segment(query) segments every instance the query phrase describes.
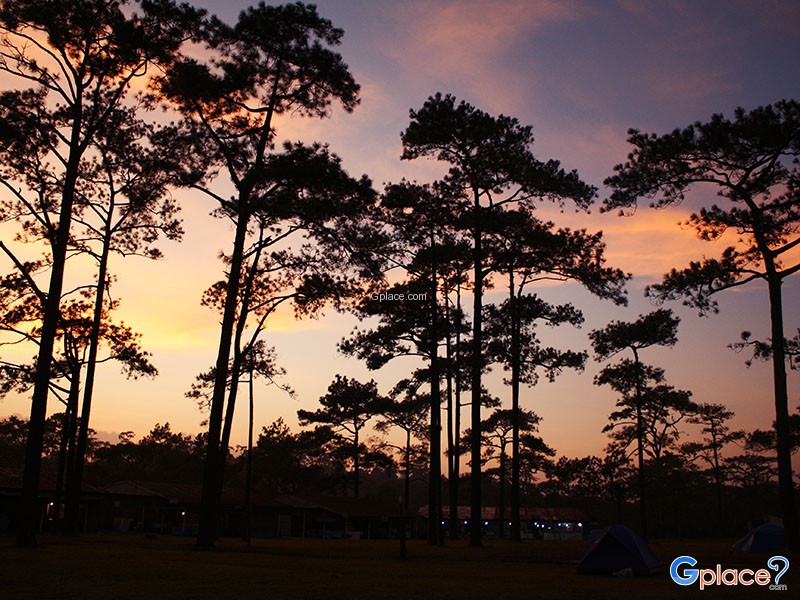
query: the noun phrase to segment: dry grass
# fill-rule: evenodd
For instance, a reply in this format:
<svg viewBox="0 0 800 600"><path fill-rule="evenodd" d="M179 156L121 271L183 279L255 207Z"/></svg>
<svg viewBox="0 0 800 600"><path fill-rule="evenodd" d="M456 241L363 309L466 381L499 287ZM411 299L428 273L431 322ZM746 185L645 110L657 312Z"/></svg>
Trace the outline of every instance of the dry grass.
<svg viewBox="0 0 800 600"><path fill-rule="evenodd" d="M133 598L211 598L326 599L448 599L541 598L654 599L684 597L749 598L771 592L765 588L720 587L700 592L697 587L679 588L666 573L646 578L623 579L575 575L575 567L585 545L580 542L526 542L519 544L490 540L483 549L467 548L464 542L453 542L440 549L415 541L409 544L410 560L400 561L397 541L330 541L285 539L256 541L250 549L239 541L224 540L216 552L201 552L192 547L193 540L169 537L147 538L138 535L101 534L76 538L44 536L38 549L13 548L10 538L0 541L0 598L84 599ZM701 567L714 567L717 562L730 566L764 568L768 556L750 556L729 553L730 540L653 542L654 553L665 564L683 553L698 558ZM789 585L788 597L800 588L800 556L789 556L793 564L780 582Z"/></svg>

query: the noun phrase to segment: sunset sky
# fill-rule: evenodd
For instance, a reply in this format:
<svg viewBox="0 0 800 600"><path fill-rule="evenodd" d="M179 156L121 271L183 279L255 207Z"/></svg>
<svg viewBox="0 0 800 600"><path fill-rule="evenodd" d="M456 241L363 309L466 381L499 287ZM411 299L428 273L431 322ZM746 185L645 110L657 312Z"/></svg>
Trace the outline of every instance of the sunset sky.
<svg viewBox="0 0 800 600"><path fill-rule="evenodd" d="M701 1L458 1L320 0L319 13L346 31L340 51L362 89L362 103L351 115L338 111L328 120L283 119L277 138L327 141L351 175L369 174L376 188L403 178L431 181L445 171L436 161L401 162L400 132L408 125L408 112L436 92L451 93L492 114L504 113L534 126L534 153L541 159L556 158L608 195L601 182L628 153L627 128L663 133L741 106L748 109L787 98L800 98L800 6L797 2ZM182 205L186 236L182 243L161 243L166 258L159 262L115 258L110 268L119 277L112 291L121 301L118 317L143 334L142 342L161 374L154 380L126 381L111 363L100 368L91 425L107 440L128 429L144 436L156 422L169 422L174 430L196 433L204 416L185 395L196 374L214 363L219 316L199 304L202 291L222 275L217 253L230 250L233 234L227 223L208 216L214 205L202 195L175 191ZM762 363L746 368L745 357L727 348L746 328L759 338L768 337L767 289L757 284L719 296L721 314L705 319L675 303L667 305L683 318L675 348L646 350L642 360L664 367L669 384L692 391L694 401L726 404L737 413L735 425L745 428L768 427L774 415L770 365ZM655 307L642 295L645 285L659 282L663 273L736 242L734 233L717 244L704 243L679 225L699 202L699 195L677 208L658 211L642 208L632 217L564 212L542 205L541 214L560 225L604 231L609 265L633 273L627 309L596 300L577 285L550 285L535 291L554 303L572 302L586 314L582 330L542 331L543 339L564 349L588 349L588 332L613 320L631 320ZM276 316L264 339L276 347L289 384L299 393L296 400L271 387L257 389L256 423L258 428L281 416L295 428L297 409L313 409L337 372L363 380L375 377L383 393L416 366L412 359L398 359L379 372L370 373L360 361L337 355L335 344L357 324L356 318L328 311L322 319L295 323L290 313ZM583 374L566 374L556 383L523 390L522 405L543 417L540 433L562 455L600 454L608 439L600 432L616 402L612 392L592 385L600 365L592 360ZM788 336L800 329L800 276L784 284L785 325ZM248 1L194 2L231 23ZM28 397L10 397L0 402L0 414L28 415ZM510 397L498 369L488 379L491 391L509 405ZM800 375L789 372L790 410L800 405ZM241 405L233 443L244 444L246 415ZM0 267L8 273L11 264L2 256Z"/></svg>

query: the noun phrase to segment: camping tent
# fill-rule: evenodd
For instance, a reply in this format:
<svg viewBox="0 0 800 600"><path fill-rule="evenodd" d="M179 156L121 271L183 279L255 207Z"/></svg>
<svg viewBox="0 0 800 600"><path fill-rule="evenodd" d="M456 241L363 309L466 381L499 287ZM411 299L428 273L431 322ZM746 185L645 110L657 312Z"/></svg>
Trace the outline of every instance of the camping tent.
<svg viewBox="0 0 800 600"><path fill-rule="evenodd" d="M758 526L753 529L745 536L733 545L734 549L744 552L759 553L777 552L783 550L784 546L784 530L780 525L769 523Z"/></svg>
<svg viewBox="0 0 800 600"><path fill-rule="evenodd" d="M629 569L633 575L648 575L659 570L660 564L646 543L637 533L622 525L612 525L600 531L596 538L590 542L577 567L577 574L612 574Z"/></svg>

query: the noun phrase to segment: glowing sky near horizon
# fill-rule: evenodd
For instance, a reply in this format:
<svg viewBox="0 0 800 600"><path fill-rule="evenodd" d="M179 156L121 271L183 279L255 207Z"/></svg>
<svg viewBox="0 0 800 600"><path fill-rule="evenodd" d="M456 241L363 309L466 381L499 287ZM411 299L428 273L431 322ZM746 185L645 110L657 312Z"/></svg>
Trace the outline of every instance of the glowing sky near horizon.
<svg viewBox="0 0 800 600"><path fill-rule="evenodd" d="M346 31L340 51L362 88L362 104L350 115L337 110L328 120L284 119L278 129L278 138L327 141L352 175L369 174L377 188L403 177L429 182L445 169L434 161L400 162L400 132L408 125L408 111L437 91L451 93L488 112L509 114L534 127L536 156L557 159L606 193L601 183L629 151L625 132L632 127L662 133L740 106L752 108L786 98L800 98L800 6L795 2L655 2L628 0L614 2L500 1L421 1L320 0L319 13ZM233 233L227 223L209 217L213 205L203 196L178 190L187 235L182 243L162 243L165 259L156 264L133 258L111 264L118 278L113 293L122 300L118 317L143 334L142 342L161 373L156 380L125 381L110 363L101 367L91 425L108 439L127 429L143 436L157 422L169 422L174 430L198 433L203 416L185 395L196 374L213 364L219 316L198 304L203 290L220 277L219 251L229 251ZM768 336L766 289L755 285L719 296L721 314L703 319L676 303L668 305L683 318L676 347L643 352L644 360L664 367L669 384L692 391L697 402L725 403L736 413L739 428L768 427L774 414L769 364L744 365L745 357L726 348L746 328L759 338ZM542 206L542 214L560 225L604 231L609 265L634 273L627 309L600 302L576 285L550 285L537 291L551 302L573 302L587 317L581 331L545 330L542 337L563 348L588 348L588 332L615 319L630 320L654 308L643 296L643 286L660 281L662 273L714 252L735 240L732 234L716 246L700 241L678 225L698 203L691 196L683 206L658 212L642 208L633 217L565 212ZM299 392L296 401L271 388L258 389L256 421L258 428L281 416L294 427L298 408L313 409L337 372L361 379L375 378L384 392L414 368L412 359L398 359L378 373L368 372L361 362L338 355L334 346L357 323L353 317L328 311L324 319L295 323L289 311L272 322L264 339L276 347L289 384ZM614 394L591 384L599 365L591 361L584 373L563 375L559 381L523 391L522 404L543 416L540 433L559 453L571 456L601 453L608 438L600 432L614 406ZM793 277L784 286L787 336L800 329L800 277ZM195 2L231 23L248 1ZM27 397L10 397L0 402L0 414L29 414ZM492 393L510 402L498 368L488 378ZM800 404L800 379L794 371L789 378L790 407ZM234 443L244 443L246 421L242 406L235 428Z"/></svg>

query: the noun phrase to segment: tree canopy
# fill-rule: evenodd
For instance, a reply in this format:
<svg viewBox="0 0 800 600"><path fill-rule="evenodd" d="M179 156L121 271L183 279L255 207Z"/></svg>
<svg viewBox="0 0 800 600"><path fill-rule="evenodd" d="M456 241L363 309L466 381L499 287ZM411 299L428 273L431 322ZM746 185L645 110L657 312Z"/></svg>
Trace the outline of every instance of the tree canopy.
<svg viewBox="0 0 800 600"><path fill-rule="evenodd" d="M800 548L800 528L794 496L786 372L786 345L783 324L782 281L800 271L800 262L793 251L800 245L800 106L796 100L783 100L748 111L738 107L731 118L715 113L707 123L698 122L664 135L646 134L634 129L629 131L629 141L634 147L626 162L615 167L616 174L605 181L614 191L604 202L605 210L635 208L640 199L650 199L653 207L669 206L682 202L690 190L703 186L710 187L725 203L706 206L691 214L686 224L696 230L699 238L708 241L718 240L729 230L736 233L736 242L726 247L719 257L693 261L686 268L670 270L661 283L649 287L647 293L659 301L681 299L704 314L718 310L714 294L760 280L768 286L779 475L782 509L789 548Z"/></svg>

